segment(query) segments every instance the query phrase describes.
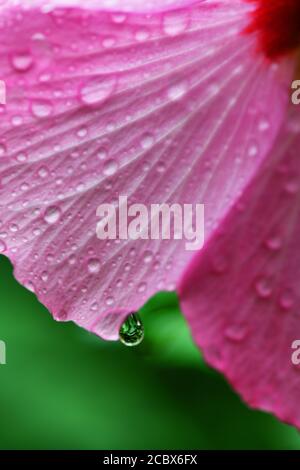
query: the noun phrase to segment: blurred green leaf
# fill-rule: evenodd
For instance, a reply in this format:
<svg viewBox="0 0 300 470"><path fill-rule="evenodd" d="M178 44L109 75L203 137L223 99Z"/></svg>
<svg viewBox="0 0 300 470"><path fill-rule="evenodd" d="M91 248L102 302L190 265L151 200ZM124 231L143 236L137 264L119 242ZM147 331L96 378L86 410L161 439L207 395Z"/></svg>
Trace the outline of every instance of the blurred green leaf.
<svg viewBox="0 0 300 470"><path fill-rule="evenodd" d="M248 409L233 392L221 376L215 373L208 374L190 337L189 331L179 311L176 296L162 293L150 300L141 313L145 326L147 339L142 347L127 348L121 344L105 342L70 323L56 323L32 293L23 288L13 279L11 264L0 255L0 339L7 343L7 365L0 366L0 449L7 449L188 449L300 449L300 439L296 430L281 423L269 415Z"/></svg>

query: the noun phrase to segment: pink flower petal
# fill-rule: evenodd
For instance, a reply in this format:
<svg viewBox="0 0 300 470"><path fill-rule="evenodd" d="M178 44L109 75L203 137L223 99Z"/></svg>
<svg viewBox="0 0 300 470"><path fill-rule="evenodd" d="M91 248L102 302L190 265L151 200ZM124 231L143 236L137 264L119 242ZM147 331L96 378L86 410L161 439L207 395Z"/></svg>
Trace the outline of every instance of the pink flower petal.
<svg viewBox="0 0 300 470"><path fill-rule="evenodd" d="M193 253L185 249L185 240L167 241L121 241L117 243L97 240L97 207L102 203L113 203L121 195L128 196L130 204L195 203L206 205L206 235L210 235L256 172L270 147L282 120L287 99L288 68L272 66L256 53L256 37L239 34L247 25L249 11L253 6L241 1L199 1L179 9L151 14L127 13L123 15L92 9L55 9L51 12L41 12L39 8L25 9L11 7L2 11L0 35L0 72L7 85L7 106L1 108L0 121L0 189L1 251L13 261L16 278L35 293L57 320L71 320L107 339L117 339L119 327L128 313L136 310L158 290L172 289Z"/></svg>
<svg viewBox="0 0 300 470"><path fill-rule="evenodd" d="M292 359L294 341L300 339L300 326L299 322L300 302L299 282L300 276L300 169L299 162L300 140L300 115L298 110L291 112L287 128L282 132L267 164L262 167L249 187L210 241L205 251L196 256L185 273L179 288L182 309L192 329L195 340L202 349L208 363L223 372L245 401L253 407L272 412L281 419L300 428L300 413L298 404L300 381L300 366L294 365Z"/></svg>

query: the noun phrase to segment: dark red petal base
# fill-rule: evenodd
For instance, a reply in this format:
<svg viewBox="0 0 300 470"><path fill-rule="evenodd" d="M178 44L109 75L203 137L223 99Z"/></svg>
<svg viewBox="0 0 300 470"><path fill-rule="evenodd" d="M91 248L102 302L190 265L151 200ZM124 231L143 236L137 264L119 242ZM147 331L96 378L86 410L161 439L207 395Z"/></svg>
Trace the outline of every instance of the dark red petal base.
<svg viewBox="0 0 300 470"><path fill-rule="evenodd" d="M252 16L252 20L245 32L257 32L259 36L259 48L269 59L273 60L289 54L295 51L300 45L300 0L246 0L257 3L257 7Z"/></svg>

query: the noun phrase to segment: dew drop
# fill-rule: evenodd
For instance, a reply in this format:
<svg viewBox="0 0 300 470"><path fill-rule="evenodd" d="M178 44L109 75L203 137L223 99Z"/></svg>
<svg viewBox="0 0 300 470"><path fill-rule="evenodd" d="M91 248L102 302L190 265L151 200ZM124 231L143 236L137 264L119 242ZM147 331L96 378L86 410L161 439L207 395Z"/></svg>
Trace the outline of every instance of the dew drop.
<svg viewBox="0 0 300 470"><path fill-rule="evenodd" d="M99 304L96 302L95 302L91 305L90 310L93 311L97 311L99 307Z"/></svg>
<svg viewBox="0 0 300 470"><path fill-rule="evenodd" d="M265 299L269 298L272 294L272 286L270 280L266 278L262 278L258 280L256 284L256 291L260 298Z"/></svg>
<svg viewBox="0 0 300 470"><path fill-rule="evenodd" d="M226 328L225 333L225 337L230 340L234 342L240 342L244 340L246 336L246 331L247 331L245 327L241 325L233 325Z"/></svg>
<svg viewBox="0 0 300 470"><path fill-rule="evenodd" d="M266 242L266 246L272 251L278 251L281 249L282 245L282 241L280 237L279 236L275 236L271 238L269 238Z"/></svg>
<svg viewBox="0 0 300 470"><path fill-rule="evenodd" d="M100 263L99 259L95 258L88 260L88 270L91 274L95 274L99 273L100 269Z"/></svg>
<svg viewBox="0 0 300 470"><path fill-rule="evenodd" d="M104 160L106 159L108 154L106 149L103 147L104 148L100 148L97 153L97 156L99 160Z"/></svg>
<svg viewBox="0 0 300 470"><path fill-rule="evenodd" d="M248 151L248 156L254 158L252 157L256 157L258 154L258 145L255 143L253 143L249 146Z"/></svg>
<svg viewBox="0 0 300 470"><path fill-rule="evenodd" d="M258 128L260 132L265 132L269 130L271 126L269 119L265 117L261 117L258 122Z"/></svg>
<svg viewBox="0 0 300 470"><path fill-rule="evenodd" d="M110 297L107 297L106 301L106 305L111 306L115 303L113 302L115 302L113 297L112 296L108 296Z"/></svg>
<svg viewBox="0 0 300 470"><path fill-rule="evenodd" d="M112 35L111 37L107 37L103 39L102 44L104 48L108 49L114 46L116 42L116 40Z"/></svg>
<svg viewBox="0 0 300 470"><path fill-rule="evenodd" d="M31 282L33 281L28 281L24 283L24 285L30 292L35 293L35 287L33 283Z"/></svg>
<svg viewBox="0 0 300 470"><path fill-rule="evenodd" d="M52 225L58 222L60 218L61 214L61 210L56 206L50 206L46 211L44 216L44 220L50 225Z"/></svg>
<svg viewBox="0 0 300 470"><path fill-rule="evenodd" d="M65 310L61 310L56 314L55 315L55 319L58 321L66 321L68 315L66 311Z"/></svg>
<svg viewBox="0 0 300 470"><path fill-rule="evenodd" d="M292 179L288 181L285 186L285 190L288 194L292 195L292 196L297 194L300 188L300 185L298 180L296 179Z"/></svg>
<svg viewBox="0 0 300 470"><path fill-rule="evenodd" d="M38 171L38 176L39 174L40 178L46 178L49 174L49 172L47 168L45 167L41 167Z"/></svg>
<svg viewBox="0 0 300 470"><path fill-rule="evenodd" d="M18 162L22 162L21 163L26 161L27 159L27 155L25 153L22 153L18 154L16 158Z"/></svg>
<svg viewBox="0 0 300 470"><path fill-rule="evenodd" d="M163 162L159 162L161 163L158 163L157 168L158 173L164 173L166 169L165 164Z"/></svg>
<svg viewBox="0 0 300 470"><path fill-rule="evenodd" d="M139 284L138 287L138 292L141 293L145 292L146 288L147 288L147 284L144 282L143 282Z"/></svg>
<svg viewBox="0 0 300 470"><path fill-rule="evenodd" d="M147 264L151 263L151 262L153 259L153 255L151 251L147 251L144 253L144 257L143 259L145 264Z"/></svg>
<svg viewBox="0 0 300 470"><path fill-rule="evenodd" d="M33 63L33 59L30 53L25 52L23 53L18 53L13 55L12 60L12 64L15 70L19 72L24 72L28 71L31 67Z"/></svg>
<svg viewBox="0 0 300 470"><path fill-rule="evenodd" d="M43 282L47 282L49 277L48 272L44 271L41 275L41 278Z"/></svg>
<svg viewBox="0 0 300 470"><path fill-rule="evenodd" d="M167 95L168 93L168 98L172 101L178 101L183 98L187 91L187 86L185 82L181 82L171 86L168 90Z"/></svg>
<svg viewBox="0 0 300 470"><path fill-rule="evenodd" d="M136 313L131 313L133 314L129 315L122 325L119 332L119 337L121 342L127 346L131 347L139 345L142 341L144 337L144 328L142 323L139 317Z"/></svg>
<svg viewBox="0 0 300 470"><path fill-rule="evenodd" d="M138 42L142 42L146 41L149 37L149 31L146 29L140 29L135 32L135 38Z"/></svg>
<svg viewBox="0 0 300 470"><path fill-rule="evenodd" d="M118 165L116 161L111 159L106 162L103 167L103 174L106 176L110 176L114 175L117 171L118 169Z"/></svg>
<svg viewBox="0 0 300 470"><path fill-rule="evenodd" d="M82 128L77 131L77 137L81 139L87 136L88 131L87 130L85 127Z"/></svg>
<svg viewBox="0 0 300 470"><path fill-rule="evenodd" d="M287 310L287 311L292 309L294 305L295 301L293 294L291 292L287 291L282 294L279 301L280 306L283 310Z"/></svg>
<svg viewBox="0 0 300 470"><path fill-rule="evenodd" d="M11 118L12 125L18 127L16 126L20 126L23 122L23 120L21 116L17 115L16 115Z"/></svg>
<svg viewBox="0 0 300 470"><path fill-rule="evenodd" d="M110 76L105 78L100 79L100 78L95 79L88 82L81 88L80 93L80 97L82 102L87 105L100 104L107 100L112 94L115 89L116 85L116 76Z"/></svg>
<svg viewBox="0 0 300 470"><path fill-rule="evenodd" d="M152 134L148 133L147 133L143 135L141 141L141 145L144 150L146 150L152 147L154 143L154 138Z"/></svg>
<svg viewBox="0 0 300 470"><path fill-rule="evenodd" d="M114 13L112 16L112 18L113 22L117 24L121 24L125 22L127 17L127 15L122 13Z"/></svg>
<svg viewBox="0 0 300 470"><path fill-rule="evenodd" d="M49 101L44 100L40 100L32 103L32 108L31 106L32 113L35 117L40 118L45 118L51 115L52 114L53 106L51 102Z"/></svg>
<svg viewBox="0 0 300 470"><path fill-rule="evenodd" d="M182 33L186 30L188 23L188 19L187 15L180 13L166 13L163 19L163 29L165 33L169 36L174 36L178 35Z"/></svg>
<svg viewBox="0 0 300 470"><path fill-rule="evenodd" d="M19 229L18 225L16 224L11 224L9 228L11 232L16 233Z"/></svg>

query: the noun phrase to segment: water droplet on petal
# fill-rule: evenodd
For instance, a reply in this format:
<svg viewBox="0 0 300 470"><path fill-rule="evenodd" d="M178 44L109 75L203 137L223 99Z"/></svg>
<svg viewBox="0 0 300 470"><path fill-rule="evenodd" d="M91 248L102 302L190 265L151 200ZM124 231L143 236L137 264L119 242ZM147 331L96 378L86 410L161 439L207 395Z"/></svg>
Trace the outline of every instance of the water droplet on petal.
<svg viewBox="0 0 300 470"><path fill-rule="evenodd" d="M265 132L269 130L271 126L269 119L266 117L261 117L258 122L258 128L260 132Z"/></svg>
<svg viewBox="0 0 300 470"><path fill-rule="evenodd" d="M23 118L21 116L17 115L11 118L12 125L18 127L16 126L20 126L23 122Z"/></svg>
<svg viewBox="0 0 300 470"><path fill-rule="evenodd" d="M116 41L116 40L112 35L111 37L107 37L103 39L102 43L104 48L108 49L109 48L113 47L115 45Z"/></svg>
<svg viewBox="0 0 300 470"><path fill-rule="evenodd" d="M77 137L81 139L87 136L88 132L88 130L84 127L80 129L77 132Z"/></svg>
<svg viewBox="0 0 300 470"><path fill-rule="evenodd" d="M38 118L45 118L51 115L53 108L52 103L49 101L44 100L40 100L32 103L32 105L31 109L34 116Z"/></svg>
<svg viewBox="0 0 300 470"><path fill-rule="evenodd" d="M142 341L144 337L144 328L142 323L139 317L136 313L131 313L133 314L129 315L122 325L119 332L119 337L121 342L127 346L131 346L130 347L139 345Z"/></svg>
<svg viewBox="0 0 300 470"><path fill-rule="evenodd" d="M180 34L184 32L186 29L188 25L188 17L186 14L182 13L166 13L163 19L163 29L165 33L166 34L170 36L175 36Z"/></svg>
<svg viewBox="0 0 300 470"><path fill-rule="evenodd" d="M258 150L258 145L255 143L253 143L249 146L248 151L248 156L251 157L256 157L258 154L259 148Z"/></svg>
<svg viewBox="0 0 300 470"><path fill-rule="evenodd" d="M47 168L45 167L41 167L38 171L38 175L42 178L46 178L48 176L49 172Z"/></svg>
<svg viewBox="0 0 300 470"><path fill-rule="evenodd" d="M125 22L127 17L128 16L124 13L114 13L113 15L112 13L112 18L113 22L117 24L121 24Z"/></svg>
<svg viewBox="0 0 300 470"><path fill-rule="evenodd" d="M17 53L13 55L12 60L12 64L15 69L19 72L24 72L28 71L31 67L33 63L33 59L31 54L27 52L22 52L24 53Z"/></svg>
<svg viewBox="0 0 300 470"><path fill-rule="evenodd" d="M280 237L279 236L275 236L271 238L269 238L266 242L266 246L272 251L278 251L281 249L282 245L282 241Z"/></svg>
<svg viewBox="0 0 300 470"><path fill-rule="evenodd" d="M225 336L230 340L237 343L242 341L245 339L247 331L245 327L246 326L238 325L233 325L226 328L225 332Z"/></svg>
<svg viewBox="0 0 300 470"><path fill-rule="evenodd" d="M88 260L88 270L91 274L95 274L99 273L100 269L100 263L99 259L95 258Z"/></svg>
<svg viewBox="0 0 300 470"><path fill-rule="evenodd" d="M146 41L149 37L149 31L146 29L140 29L135 32L135 38L138 42L142 42Z"/></svg>
<svg viewBox="0 0 300 470"><path fill-rule="evenodd" d="M145 292L146 288L147 288L147 284L144 282L143 282L139 284L138 288L138 292L141 293Z"/></svg>
<svg viewBox="0 0 300 470"><path fill-rule="evenodd" d="M282 294L279 301L280 306L283 310L287 310L287 311L292 309L294 305L295 301L293 294L291 292L287 291Z"/></svg>
<svg viewBox="0 0 300 470"><path fill-rule="evenodd" d="M114 304L114 302L115 302L113 297L111 296L109 296L108 298L107 296L106 303L109 307L110 306Z"/></svg>
<svg viewBox="0 0 300 470"><path fill-rule="evenodd" d="M106 176L110 176L114 175L117 171L118 169L118 165L116 161L111 159L106 162L103 167L103 174Z"/></svg>
<svg viewBox="0 0 300 470"><path fill-rule="evenodd" d="M152 147L154 143L154 138L152 134L148 133L147 133L143 135L141 141L141 145L144 150L146 150Z"/></svg>
<svg viewBox="0 0 300 470"><path fill-rule="evenodd" d="M93 311L97 311L99 307L99 304L96 302L95 302L91 305L90 310Z"/></svg>
<svg viewBox="0 0 300 470"><path fill-rule="evenodd" d="M151 251L146 251L144 254L144 263L148 264L152 262L151 261L153 260L153 255Z"/></svg>
<svg viewBox="0 0 300 470"><path fill-rule="evenodd" d="M171 86L168 90L168 98L172 101L177 101L184 97L187 91L187 86L185 82L181 82Z"/></svg>
<svg viewBox="0 0 300 470"><path fill-rule="evenodd" d="M104 148L100 148L98 151L97 155L98 159L103 160L105 160L107 158L107 154L108 154L106 149Z"/></svg>
<svg viewBox="0 0 300 470"><path fill-rule="evenodd" d="M112 94L115 89L116 85L116 81L117 81L115 76L110 76L103 78L97 78L89 81L81 88L80 93L81 100L84 104L89 105L98 104L102 103L108 99Z"/></svg>
<svg viewBox="0 0 300 470"><path fill-rule="evenodd" d="M262 278L258 280L256 284L256 291L260 298L265 299L269 298L272 294L273 288L272 290L272 285L269 279L265 278Z"/></svg>
<svg viewBox="0 0 300 470"><path fill-rule="evenodd" d="M60 218L61 214L61 210L58 207L54 206L50 206L46 211L44 216L44 220L50 225L57 223Z"/></svg>
<svg viewBox="0 0 300 470"><path fill-rule="evenodd" d="M44 271L41 275L41 278L43 282L47 282L49 277L48 272Z"/></svg>

